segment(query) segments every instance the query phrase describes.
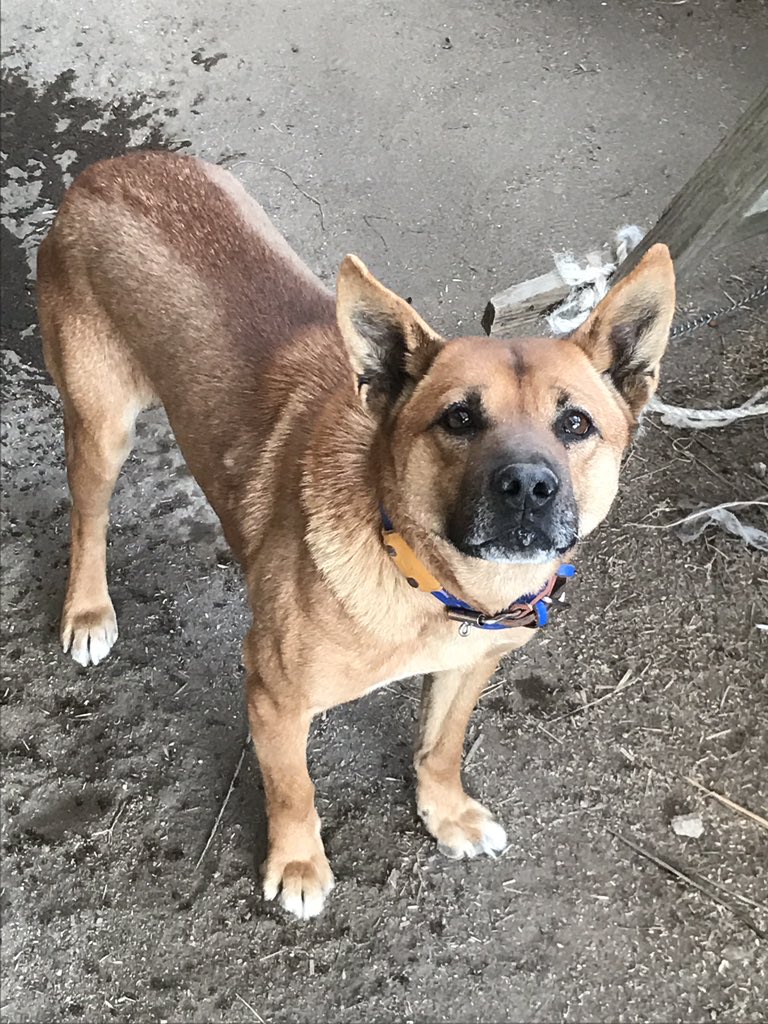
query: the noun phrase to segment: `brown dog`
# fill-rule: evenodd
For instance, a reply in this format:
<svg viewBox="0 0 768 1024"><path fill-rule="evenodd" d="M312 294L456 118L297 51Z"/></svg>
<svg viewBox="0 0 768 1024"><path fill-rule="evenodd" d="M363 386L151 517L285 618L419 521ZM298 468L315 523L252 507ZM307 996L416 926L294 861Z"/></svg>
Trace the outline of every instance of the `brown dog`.
<svg viewBox="0 0 768 1024"><path fill-rule="evenodd" d="M341 263L336 300L290 249L260 208L228 173L192 158L147 152L96 164L72 185L38 256L39 307L46 362L62 396L71 495L71 564L61 630L62 644L80 664L99 663L117 639L117 626L106 580L106 534L110 494L131 446L137 414L162 402L188 465L217 513L245 573L255 622L245 642L247 710L263 776L270 827L263 891L301 918L319 913L332 883L304 754L312 716L391 681L422 674L426 677L416 765L419 814L444 851L455 858L504 848L505 832L461 787L460 765L465 729L474 704L503 655L528 641L554 590L565 555L604 518L616 492L620 464L644 405L655 389L674 307L674 275L667 248L656 245L632 274L609 293L584 325L566 340L461 338L447 342L351 255Z"/></svg>

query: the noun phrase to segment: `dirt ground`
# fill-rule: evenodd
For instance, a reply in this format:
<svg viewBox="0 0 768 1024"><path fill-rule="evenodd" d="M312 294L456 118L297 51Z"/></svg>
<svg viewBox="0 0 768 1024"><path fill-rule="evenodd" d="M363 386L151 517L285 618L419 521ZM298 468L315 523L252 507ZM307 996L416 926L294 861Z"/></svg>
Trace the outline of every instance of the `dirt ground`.
<svg viewBox="0 0 768 1024"><path fill-rule="evenodd" d="M41 363L33 299L33 253L68 180L91 160L143 144L183 148L231 166L319 274L330 281L343 252L355 251L445 332L476 330L487 297L515 280L549 269L552 249L585 252L629 219L647 226L759 90L768 43L768 12L761 2L472 2L417 0L408 4L190 0L178 14L148 0L54 8L44 0L6 0L3 11L3 246L2 785L3 1021L238 1022L763 1021L768 1000L768 832L700 793L688 775L763 816L768 806L768 650L766 557L715 529L688 543L664 526L702 503L766 498L768 441L764 417L701 434L674 430L650 416L627 464L621 493L608 521L579 553L569 606L541 638L503 668L486 693L469 729L466 783L506 825L511 845L498 859L455 863L441 859L415 815L410 759L419 681L398 684L329 714L312 731L310 762L337 887L322 918L300 925L260 897L256 870L265 850L261 781L249 749L207 855L197 864L229 789L245 737L239 645L248 620L242 586L212 515L184 467L160 415L146 416L115 496L109 572L122 635L111 659L87 671L61 655L55 635L66 570L67 499L59 406ZM758 305L675 343L664 367L663 399L685 405L737 405L768 380L768 309ZM681 316L745 293L766 277L765 249L755 244L708 261L680 288ZM619 837L709 881L702 892L682 884ZM676 836L670 819L688 811L702 815L701 838ZM765 530L767 517L753 507L744 518Z"/></svg>

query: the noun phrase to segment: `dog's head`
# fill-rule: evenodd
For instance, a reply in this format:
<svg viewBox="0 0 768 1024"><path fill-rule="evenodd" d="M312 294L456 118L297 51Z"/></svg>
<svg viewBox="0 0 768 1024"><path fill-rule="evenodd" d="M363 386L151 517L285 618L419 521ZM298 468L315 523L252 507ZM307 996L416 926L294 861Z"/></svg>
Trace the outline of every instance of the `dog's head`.
<svg viewBox="0 0 768 1024"><path fill-rule="evenodd" d="M643 409L657 386L660 361L666 347L675 302L674 275L668 248L656 244L635 270L609 292L584 324L566 339L526 338L507 340L480 337L445 340L433 331L405 301L382 286L356 257L346 256L339 273L337 316L359 386L360 400L379 426L388 485L382 499L396 503L391 513L451 545L464 556L498 563L550 562L560 558L605 517L615 496L621 462Z"/></svg>

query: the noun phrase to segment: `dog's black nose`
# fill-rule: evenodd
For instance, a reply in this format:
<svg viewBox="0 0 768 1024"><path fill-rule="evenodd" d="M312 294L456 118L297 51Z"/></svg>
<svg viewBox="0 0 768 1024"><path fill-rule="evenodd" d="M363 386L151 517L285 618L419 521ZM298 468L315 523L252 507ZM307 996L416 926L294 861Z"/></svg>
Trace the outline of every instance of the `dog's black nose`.
<svg viewBox="0 0 768 1024"><path fill-rule="evenodd" d="M494 490L509 504L517 508L535 510L543 509L553 501L560 487L560 482L554 471L544 463L515 463L500 467L493 474L491 483Z"/></svg>

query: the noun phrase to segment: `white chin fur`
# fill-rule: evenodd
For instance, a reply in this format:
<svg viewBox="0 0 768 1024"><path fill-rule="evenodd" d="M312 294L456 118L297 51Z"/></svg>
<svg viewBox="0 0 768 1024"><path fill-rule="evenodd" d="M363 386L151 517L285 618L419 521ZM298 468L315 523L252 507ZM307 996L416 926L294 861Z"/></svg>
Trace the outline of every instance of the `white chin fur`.
<svg viewBox="0 0 768 1024"><path fill-rule="evenodd" d="M480 559L497 564L517 565L546 564L556 560L561 557L556 550L543 551L540 550L516 553L514 557L510 558L508 553L501 549L485 548Z"/></svg>

